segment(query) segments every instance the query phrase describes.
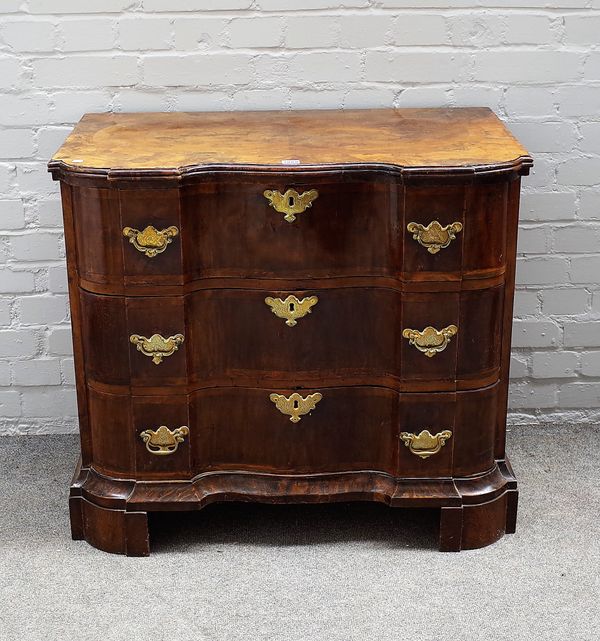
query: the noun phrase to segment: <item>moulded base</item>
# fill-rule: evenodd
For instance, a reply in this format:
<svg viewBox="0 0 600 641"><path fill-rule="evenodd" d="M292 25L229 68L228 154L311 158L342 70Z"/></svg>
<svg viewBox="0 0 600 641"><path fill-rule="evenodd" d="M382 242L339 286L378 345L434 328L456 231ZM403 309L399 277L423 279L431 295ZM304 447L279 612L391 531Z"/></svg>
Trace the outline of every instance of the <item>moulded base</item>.
<svg viewBox="0 0 600 641"><path fill-rule="evenodd" d="M70 494L70 510L72 535L75 540L84 540L100 550L132 556L147 556L150 551L147 513L153 511L171 511L198 510L213 502L238 501L272 503L319 503L349 501L373 501L385 503L392 507L414 507L440 508L440 529L439 550L444 551L457 551L484 547L515 531L518 496L516 481L508 460L498 460L491 470L480 475L463 478L421 479L399 479L380 472L368 471L312 475L279 475L237 471L204 473L189 481L150 482L114 479L100 475L91 468L77 467Z"/></svg>

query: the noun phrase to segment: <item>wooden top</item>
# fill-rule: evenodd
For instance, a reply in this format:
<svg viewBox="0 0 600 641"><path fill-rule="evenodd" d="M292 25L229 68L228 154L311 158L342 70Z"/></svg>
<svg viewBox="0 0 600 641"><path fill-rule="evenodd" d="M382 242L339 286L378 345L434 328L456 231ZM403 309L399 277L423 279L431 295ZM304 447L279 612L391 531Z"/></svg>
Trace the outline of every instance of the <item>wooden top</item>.
<svg viewBox="0 0 600 641"><path fill-rule="evenodd" d="M488 168L499 165L525 169L533 163L527 152L489 108L459 108L453 109L387 109L365 110L227 112L197 113L146 113L86 114L50 162L49 167L78 172L107 173L111 171L161 170L161 174L180 173L209 165L243 165L292 166L354 164L380 164L411 168Z"/></svg>

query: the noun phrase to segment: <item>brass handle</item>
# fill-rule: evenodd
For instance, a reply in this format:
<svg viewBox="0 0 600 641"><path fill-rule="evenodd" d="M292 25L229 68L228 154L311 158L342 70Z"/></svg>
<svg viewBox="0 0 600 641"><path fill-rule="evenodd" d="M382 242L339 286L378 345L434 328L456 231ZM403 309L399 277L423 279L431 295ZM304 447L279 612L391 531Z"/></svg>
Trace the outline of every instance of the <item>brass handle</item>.
<svg viewBox="0 0 600 641"><path fill-rule="evenodd" d="M407 230L413 234L413 239L426 248L429 253L434 254L438 253L440 249L448 247L452 240L456 239L456 234L463 230L463 225L459 222L454 222L446 226L442 226L437 220L434 220L426 226L413 222L408 223Z"/></svg>
<svg viewBox="0 0 600 641"><path fill-rule="evenodd" d="M443 431L433 435L427 430L423 430L417 436L414 433L402 432L399 437L404 441L405 446L409 448L410 452L424 459L439 452L447 440L452 436L452 432L448 430Z"/></svg>
<svg viewBox="0 0 600 641"><path fill-rule="evenodd" d="M288 295L285 299L269 297L265 298L265 302L276 316L280 318L286 319L286 325L292 327L297 324L297 319L304 317L307 314L311 313L311 309L318 301L318 297L314 296L306 297L300 300L294 295Z"/></svg>
<svg viewBox="0 0 600 641"><path fill-rule="evenodd" d="M301 213L312 206L312 202L319 196L318 191L313 189L299 194L295 189L288 189L282 194L276 190L265 190L263 194L273 208L277 211L285 214L284 219L288 222L293 222L296 218L295 214Z"/></svg>
<svg viewBox="0 0 600 641"><path fill-rule="evenodd" d="M141 432L140 437L146 445L146 449L152 454L157 455L169 455L177 451L179 444L183 442L185 437L189 434L189 428L184 426L171 430L162 424L156 431L149 429Z"/></svg>
<svg viewBox="0 0 600 641"><path fill-rule="evenodd" d="M433 327L429 326L425 328L421 331L407 328L402 331L402 337L409 339L409 344L414 346L428 357L432 357L441 352L446 348L451 338L457 334L458 330L456 325L450 325L440 330L438 330Z"/></svg>
<svg viewBox="0 0 600 641"><path fill-rule="evenodd" d="M131 244L139 251L151 258L164 251L171 242L174 237L178 235L179 231L177 227L171 226L165 229L159 231L154 226L150 225L141 231L130 227L123 228L123 236L128 237Z"/></svg>
<svg viewBox="0 0 600 641"><path fill-rule="evenodd" d="M149 338L136 334L130 335L130 342L138 347L136 349L146 356L151 357L153 362L157 365L161 363L164 357L172 355L184 341L184 337L181 333L166 338L158 334L154 334Z"/></svg>
<svg viewBox="0 0 600 641"><path fill-rule="evenodd" d="M282 413L290 416L290 421L296 423L300 421L302 416L310 412L322 398L322 394L317 392L309 395L304 398L299 393L294 393L288 397L273 393L268 397L275 405L278 410Z"/></svg>

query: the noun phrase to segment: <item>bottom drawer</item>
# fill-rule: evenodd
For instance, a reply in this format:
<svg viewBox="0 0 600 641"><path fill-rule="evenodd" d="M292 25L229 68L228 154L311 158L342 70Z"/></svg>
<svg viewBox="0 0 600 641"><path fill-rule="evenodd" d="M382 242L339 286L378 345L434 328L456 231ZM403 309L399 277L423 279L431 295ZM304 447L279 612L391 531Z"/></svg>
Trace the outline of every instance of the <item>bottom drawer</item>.
<svg viewBox="0 0 600 641"><path fill-rule="evenodd" d="M303 390L240 388L211 388L186 395L134 396L110 394L89 388L89 427L91 434L93 465L98 471L111 476L145 479L188 479L200 473L219 470L236 470L288 474L312 474L364 470L374 470L400 477L431 477L464 476L485 471L494 464L493 444L497 412L498 384L481 390L441 393L398 393L385 387L344 387Z"/></svg>

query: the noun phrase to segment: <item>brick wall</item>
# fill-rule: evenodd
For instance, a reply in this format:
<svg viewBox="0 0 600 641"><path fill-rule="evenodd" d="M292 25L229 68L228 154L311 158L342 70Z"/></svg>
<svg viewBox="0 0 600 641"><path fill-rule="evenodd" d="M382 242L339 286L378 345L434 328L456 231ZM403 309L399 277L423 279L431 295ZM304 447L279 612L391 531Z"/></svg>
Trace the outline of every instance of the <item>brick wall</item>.
<svg viewBox="0 0 600 641"><path fill-rule="evenodd" d="M512 375L511 422L595 421L600 414L600 0L455 0L139 0L0 0L0 371L0 434L72 431L76 428L73 371L58 188L46 173L45 162L85 111L200 110L487 105L499 113L535 156L536 170L524 183Z"/></svg>

